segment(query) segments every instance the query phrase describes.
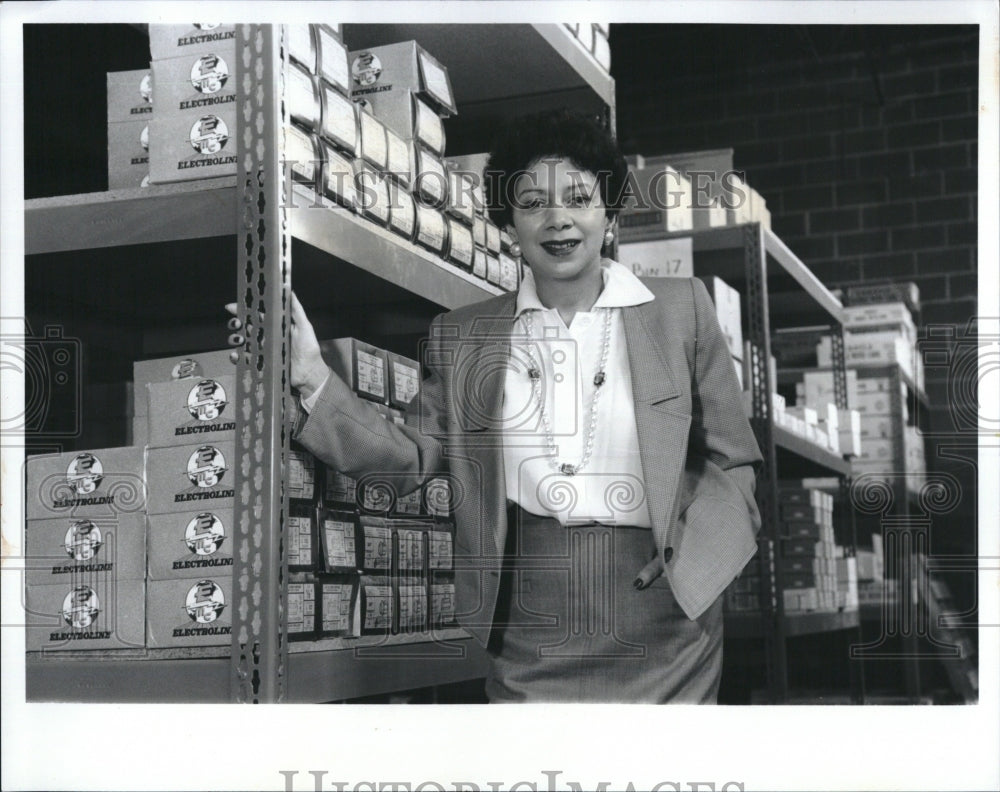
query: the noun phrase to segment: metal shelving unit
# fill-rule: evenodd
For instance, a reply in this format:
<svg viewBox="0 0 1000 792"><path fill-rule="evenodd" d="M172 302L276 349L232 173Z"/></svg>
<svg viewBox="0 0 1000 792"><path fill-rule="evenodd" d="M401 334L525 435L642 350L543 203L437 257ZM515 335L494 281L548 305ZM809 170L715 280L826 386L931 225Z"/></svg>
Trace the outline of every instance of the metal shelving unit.
<svg viewBox="0 0 1000 792"><path fill-rule="evenodd" d="M765 459L757 481L757 499L762 521L762 537L771 540L775 548L780 547L778 512L778 477L836 476L840 479L842 496L848 485L851 466L846 460L774 424L770 396L776 389L767 363L771 354L771 335L776 329L800 326L806 316L812 325L829 325L833 330L834 380L838 406L846 408L846 383L842 329L842 304L774 233L755 222L700 231L665 234L665 238L691 237L697 275L717 275L744 295L745 338L751 347L749 387L753 398L752 426ZM784 613L783 580L781 565L775 564L773 579L762 574L761 613L726 615L727 636L763 640L768 694L773 703L785 702L789 696L786 642L788 638L840 630L859 638L859 612ZM863 699L863 678L855 678L852 665L852 698Z"/></svg>
<svg viewBox="0 0 1000 792"><path fill-rule="evenodd" d="M232 646L201 649L29 654L25 665L29 701L331 701L485 676L486 654L461 628L433 634L416 643L393 638L378 646L367 640L288 644L283 615L287 566L281 554L289 505L282 472L290 448L286 423L291 398L285 373L288 350L287 306L292 282L292 249L304 243L333 267L359 270L443 308L454 308L500 293L496 288L453 267L412 244L345 211L315 204L315 196L296 185L289 195L280 167L284 128L282 26L241 25L237 32L238 173L235 178L34 200L25 204L27 255L164 244L215 237L235 237L238 305L247 333L237 366L236 487ZM344 25L344 39L354 48L417 38L450 70L457 104L475 115L477 105L516 103L526 89L600 107L614 123L614 81L598 67L562 25Z"/></svg>

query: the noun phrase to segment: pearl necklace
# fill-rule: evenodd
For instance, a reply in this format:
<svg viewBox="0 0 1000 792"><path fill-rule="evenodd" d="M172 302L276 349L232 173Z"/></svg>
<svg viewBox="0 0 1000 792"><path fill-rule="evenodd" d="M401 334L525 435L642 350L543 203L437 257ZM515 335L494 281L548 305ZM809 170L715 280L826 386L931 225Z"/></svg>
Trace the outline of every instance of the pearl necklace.
<svg viewBox="0 0 1000 792"><path fill-rule="evenodd" d="M592 456L597 422L597 410L599 398L606 379L606 371L610 346L612 312L611 308L602 308L604 319L601 354L597 372L592 380L595 388L590 407L590 419L582 457L579 463L575 465L565 462L561 463L556 459L557 453L553 429L545 407L545 400L542 392L541 367L536 360L531 349L534 340L532 311L524 311L523 316L528 338L526 349L531 365L528 372L534 397L537 404L546 442L548 461L552 469L567 476L572 476L581 471L589 462Z"/></svg>

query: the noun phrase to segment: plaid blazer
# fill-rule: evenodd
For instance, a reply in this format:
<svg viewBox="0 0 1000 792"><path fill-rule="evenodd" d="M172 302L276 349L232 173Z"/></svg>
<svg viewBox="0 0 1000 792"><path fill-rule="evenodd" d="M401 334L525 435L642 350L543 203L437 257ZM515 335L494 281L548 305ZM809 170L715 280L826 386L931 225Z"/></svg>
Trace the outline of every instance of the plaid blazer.
<svg viewBox="0 0 1000 792"><path fill-rule="evenodd" d="M656 547L665 562L664 576L686 616L694 620L713 603L754 554L760 519L754 497L755 467L762 458L745 414L732 360L705 286L698 279L643 279L655 300L623 310L643 474ZM436 474L447 473L452 483L452 506L456 523L455 558L457 619L485 645L489 637L499 586L500 570L507 532L507 508L500 413L517 295L510 293L440 315L434 321L422 355L426 375L401 427L383 419L371 404L358 399L338 377L331 377L309 415L300 421L293 436L321 460L355 479L371 476L393 482L399 494L408 493Z"/></svg>

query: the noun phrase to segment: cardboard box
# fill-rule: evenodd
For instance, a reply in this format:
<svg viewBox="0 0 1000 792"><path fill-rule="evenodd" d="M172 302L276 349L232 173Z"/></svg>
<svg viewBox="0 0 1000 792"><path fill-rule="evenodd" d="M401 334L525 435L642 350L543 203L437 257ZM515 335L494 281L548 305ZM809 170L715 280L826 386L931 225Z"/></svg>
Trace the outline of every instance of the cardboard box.
<svg viewBox="0 0 1000 792"><path fill-rule="evenodd" d="M236 172L236 145L234 136L237 128L235 69L235 49L209 52L153 61L153 102L158 111L150 120L150 181L158 183L231 174Z"/></svg>
<svg viewBox="0 0 1000 792"><path fill-rule="evenodd" d="M162 382L179 379L215 377L217 375L235 375L235 366L230 358L230 349L137 361L133 362L133 390L134 400L133 407L135 416L146 416L148 412L148 396L146 386L151 383Z"/></svg>
<svg viewBox="0 0 1000 792"><path fill-rule="evenodd" d="M477 246L475 249L472 272L474 276L485 280L487 277L488 255L485 248ZM497 278L499 278L499 261L497 258Z"/></svg>
<svg viewBox="0 0 1000 792"><path fill-rule="evenodd" d="M361 213L368 219L373 221L379 225L384 226L388 224L390 215L389 182L384 175L359 159L354 161L356 195Z"/></svg>
<svg viewBox="0 0 1000 792"><path fill-rule="evenodd" d="M318 25L316 31L317 40L318 70L321 77L345 95L350 91L350 72L348 50L336 32L328 25Z"/></svg>
<svg viewBox="0 0 1000 792"><path fill-rule="evenodd" d="M737 359L742 359L744 353L741 323L741 314L740 293L715 275L700 278L706 286L710 296L713 301L720 326L724 334L732 356Z"/></svg>
<svg viewBox="0 0 1000 792"><path fill-rule="evenodd" d="M320 98L321 108L320 131L322 138L353 157L357 155L360 149L360 141L361 133L358 107L329 84L320 82Z"/></svg>
<svg viewBox="0 0 1000 792"><path fill-rule="evenodd" d="M128 514L141 513L146 507L146 492L143 461L143 447L124 447L31 456L26 459L26 492L25 511L27 519L80 518L119 518Z"/></svg>
<svg viewBox="0 0 1000 792"><path fill-rule="evenodd" d="M354 612L357 605L358 593L358 586L355 580L335 581L324 581L319 582L319 633L321 637L331 637L346 636L352 634L352 626L354 622Z"/></svg>
<svg viewBox="0 0 1000 792"><path fill-rule="evenodd" d="M692 189L690 180L668 164L658 168L631 169L631 175L634 180L638 194L627 201L619 217L622 240L640 238L653 233L659 234L684 231L693 229L692 198Z"/></svg>
<svg viewBox="0 0 1000 792"><path fill-rule="evenodd" d="M235 174L237 161L235 134L236 130L236 114L234 105L224 105L203 114L159 114L152 119L150 125L150 183L165 183L230 175Z"/></svg>
<svg viewBox="0 0 1000 792"><path fill-rule="evenodd" d="M389 373L388 352L353 338L339 338L320 342L321 352L326 363L360 397L383 404L389 402L389 390L388 379Z"/></svg>
<svg viewBox="0 0 1000 792"><path fill-rule="evenodd" d="M318 82L306 69L295 63L290 63L285 84L285 93L284 100L287 112L290 120L308 130L319 132L320 125L321 103Z"/></svg>
<svg viewBox="0 0 1000 792"><path fill-rule="evenodd" d="M813 520L796 521L790 520L783 520L781 523L781 533L783 537L794 539L810 539L817 542L821 537L821 527Z"/></svg>
<svg viewBox="0 0 1000 792"><path fill-rule="evenodd" d="M472 176L466 173L452 168L445 162L446 173L449 180L449 199L446 210L449 215L469 227L473 226L477 209L476 186Z"/></svg>
<svg viewBox="0 0 1000 792"><path fill-rule="evenodd" d="M283 167L287 169L292 180L306 186L315 191L323 189L321 179L323 175L322 151L318 136L293 124L286 127L284 138Z"/></svg>
<svg viewBox="0 0 1000 792"><path fill-rule="evenodd" d="M640 277L693 277L693 244L690 237L671 239L659 239L644 241L625 241L626 237L623 232L623 241L619 248L618 261Z"/></svg>
<svg viewBox="0 0 1000 792"><path fill-rule="evenodd" d="M359 567L358 550L358 521L354 514L350 512L320 509L317 516L321 546L321 557L323 570L331 573L356 571Z"/></svg>
<svg viewBox="0 0 1000 792"><path fill-rule="evenodd" d="M448 209L467 224L473 226L477 244L486 246L486 230L483 225L485 208L484 179L480 164L481 158L488 155L477 154L464 157L448 158L444 163L450 179L449 189L451 197Z"/></svg>
<svg viewBox="0 0 1000 792"><path fill-rule="evenodd" d="M196 445L151 448L147 449L146 466L149 514L159 514L201 508L205 510L232 508L234 495L233 470L236 464L233 440L219 440Z"/></svg>
<svg viewBox="0 0 1000 792"><path fill-rule="evenodd" d="M444 156L446 139L444 127L442 120L435 110L410 89L365 95L364 101L369 104L374 114L389 128L405 139L416 142L439 157Z"/></svg>
<svg viewBox="0 0 1000 792"><path fill-rule="evenodd" d="M357 501L357 484L356 480L326 466L325 471L325 484L323 498L326 503L333 505L341 505L354 507Z"/></svg>
<svg viewBox="0 0 1000 792"><path fill-rule="evenodd" d="M309 75L317 73L317 43L315 37L315 26L307 24L291 24L285 26L285 43L287 47L289 57L294 67L302 67Z"/></svg>
<svg viewBox="0 0 1000 792"><path fill-rule="evenodd" d="M429 600L430 620L432 628L440 628L454 626L456 619L455 586L453 582L431 583Z"/></svg>
<svg viewBox="0 0 1000 792"><path fill-rule="evenodd" d="M499 256L495 254L488 254L487 259L487 265L486 280L495 285L499 285L501 273Z"/></svg>
<svg viewBox="0 0 1000 792"><path fill-rule="evenodd" d="M435 154L429 150L419 145L414 145L414 173L413 194L421 202L434 207L443 207L447 204L449 197L449 178L445 170L443 161Z"/></svg>
<svg viewBox="0 0 1000 792"><path fill-rule="evenodd" d="M499 285L504 291L512 292L517 290L521 279L520 267L517 260L505 253L500 251L499 258Z"/></svg>
<svg viewBox="0 0 1000 792"><path fill-rule="evenodd" d="M422 203L415 204L417 222L416 241L422 246L438 254L443 253L446 247L447 239L447 227L444 214L439 210Z"/></svg>
<svg viewBox="0 0 1000 792"><path fill-rule="evenodd" d="M432 570L449 570L453 568L453 537L451 531L431 530L427 533L428 545L428 567Z"/></svg>
<svg viewBox="0 0 1000 792"><path fill-rule="evenodd" d="M155 60L202 54L223 50L235 53L236 41L236 32L235 25L226 25L213 23L193 23L174 25L152 24L148 25L151 58Z"/></svg>
<svg viewBox="0 0 1000 792"><path fill-rule="evenodd" d="M233 600L231 575L185 579L151 580L147 583L146 600L147 632L148 645L152 648L190 646L230 645L231 639Z"/></svg>
<svg viewBox="0 0 1000 792"><path fill-rule="evenodd" d="M149 68L135 70L111 72L107 72L107 120L109 124L141 121L145 124L153 113L151 72Z"/></svg>
<svg viewBox="0 0 1000 792"><path fill-rule="evenodd" d="M372 634L387 634L392 631L394 616L394 596L392 587L387 579L363 577L360 581L358 602L355 619L355 633L363 635Z"/></svg>
<svg viewBox="0 0 1000 792"><path fill-rule="evenodd" d="M309 452L292 450L289 453L285 482L289 497L296 500L305 501L313 501L315 495L316 473L316 460Z"/></svg>
<svg viewBox="0 0 1000 792"><path fill-rule="evenodd" d="M398 619L397 630L402 633L413 632L422 632L427 629L428 619L428 594L426 586L421 582L414 583L400 581L396 590Z"/></svg>
<svg viewBox="0 0 1000 792"><path fill-rule="evenodd" d="M920 300L919 289L914 282L890 282L880 284L852 286L847 289L847 304L854 306L865 304L880 303L903 302L909 310L915 313L920 310Z"/></svg>
<svg viewBox="0 0 1000 792"><path fill-rule="evenodd" d="M726 211L722 206L718 198L714 198L702 204L695 204L692 208L692 227L694 231L702 231L714 228L726 226Z"/></svg>
<svg viewBox="0 0 1000 792"><path fill-rule="evenodd" d="M422 524L409 521L395 521L393 529L396 537L397 555L397 561L396 568L400 574L422 574L425 569L425 538Z"/></svg>
<svg viewBox="0 0 1000 792"><path fill-rule="evenodd" d="M145 647L145 583L143 579L116 580L111 573L94 571L49 585L28 585L25 592L26 650L43 652L88 649L135 649Z"/></svg>
<svg viewBox="0 0 1000 792"><path fill-rule="evenodd" d="M789 538L781 540L781 550L783 558L789 558L799 556L813 557L818 556L822 556L824 551L822 541L816 542L810 538Z"/></svg>
<svg viewBox="0 0 1000 792"><path fill-rule="evenodd" d="M381 171L387 170L388 164L388 145L385 125L375 117L370 107L363 103L358 103L358 115L360 134L360 143L359 156L370 165Z"/></svg>
<svg viewBox="0 0 1000 792"><path fill-rule="evenodd" d="M389 370L389 404L399 409L405 409L419 391L420 381L420 364L414 360L388 351L387 355Z"/></svg>
<svg viewBox="0 0 1000 792"><path fill-rule="evenodd" d="M232 402L235 394L235 374L223 374L216 377L176 380L158 383L152 383L147 386L148 396L149 444L153 446L189 445L202 439L235 439L235 406Z"/></svg>
<svg viewBox="0 0 1000 792"><path fill-rule="evenodd" d="M319 565L320 543L317 539L317 516L310 511L303 510L289 516L286 530L287 544L285 555L290 570L309 571L316 569Z"/></svg>
<svg viewBox="0 0 1000 792"><path fill-rule="evenodd" d="M413 241L417 223L415 202L409 192L394 181L389 179L388 188L390 205L389 228L408 241Z"/></svg>
<svg viewBox="0 0 1000 792"><path fill-rule="evenodd" d="M144 187L149 185L149 122L145 120L108 123L108 189Z"/></svg>
<svg viewBox="0 0 1000 792"><path fill-rule="evenodd" d="M448 245L447 258L464 269L471 269L474 253L472 229L452 217L445 217L448 228Z"/></svg>
<svg viewBox="0 0 1000 792"><path fill-rule="evenodd" d="M856 402L856 409L862 416L869 415L892 416L892 394L885 392L873 392L871 393L858 394ZM908 417L908 408L904 385L900 392L900 405L904 416Z"/></svg>
<svg viewBox="0 0 1000 792"><path fill-rule="evenodd" d="M359 202L354 179L354 166L352 161L343 155L327 142L321 141L321 147L323 162L322 178L320 187L326 197L348 210L355 213L359 211Z"/></svg>
<svg viewBox="0 0 1000 792"><path fill-rule="evenodd" d="M96 573L106 574L109 580L118 581L141 579L145 576L146 550L146 514L140 511L115 516L86 518L70 517L40 520L27 520L25 526L25 560L26 580L28 585L48 585L59 584Z"/></svg>
<svg viewBox="0 0 1000 792"><path fill-rule="evenodd" d="M414 41L405 41L349 53L352 79L351 98L355 100L375 95L410 90L433 107L438 114L447 116L455 114L457 110L447 70L432 56Z"/></svg>
<svg viewBox="0 0 1000 792"><path fill-rule="evenodd" d="M358 568L363 571L388 573L391 566L392 548L392 531L385 519L363 515L359 519L357 539L357 544L359 552L358 563Z"/></svg>
<svg viewBox="0 0 1000 792"><path fill-rule="evenodd" d="M233 564L234 534L231 508L202 511L197 510L151 515L148 521L146 564L148 577L152 580L230 575Z"/></svg>
<svg viewBox="0 0 1000 792"><path fill-rule="evenodd" d="M387 175L394 181L408 188L414 181L414 151L411 141L405 139L392 130L386 127L385 132L387 144Z"/></svg>
<svg viewBox="0 0 1000 792"><path fill-rule="evenodd" d="M297 641L313 639L319 636L317 622L320 609L317 602L317 585L314 581L304 582L287 582L285 605L285 619L289 641Z"/></svg>
<svg viewBox="0 0 1000 792"><path fill-rule="evenodd" d="M835 402L833 371L806 371L803 377L805 405L817 410L824 409L825 404ZM847 398L847 407L852 410L855 406L859 389L857 371L849 368L846 372Z"/></svg>

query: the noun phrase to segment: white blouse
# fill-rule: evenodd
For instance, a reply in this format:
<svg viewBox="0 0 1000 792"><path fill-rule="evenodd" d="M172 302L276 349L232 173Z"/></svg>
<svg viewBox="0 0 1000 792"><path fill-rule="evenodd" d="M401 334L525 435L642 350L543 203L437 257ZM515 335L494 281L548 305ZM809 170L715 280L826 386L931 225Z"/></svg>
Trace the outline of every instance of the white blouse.
<svg viewBox="0 0 1000 792"><path fill-rule="evenodd" d="M539 300L531 271L527 269L519 290L511 339L511 356L505 379L503 413L505 478L508 498L533 514L553 517L563 524L594 522L651 527L641 465L622 308L649 302L655 297L624 265L606 259L602 263L603 289L591 311L577 312L568 328L556 309L546 309ZM595 390L594 378L600 367L606 309L611 312L610 340L603 389L598 403L592 455L584 468L572 476L552 469L544 427L528 371L536 366L541 370L541 391L559 463L580 464L591 425L591 404ZM533 333L529 336L525 314L531 311Z"/></svg>

